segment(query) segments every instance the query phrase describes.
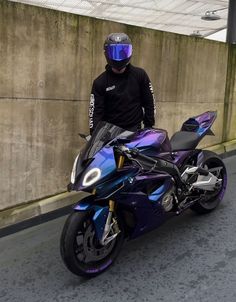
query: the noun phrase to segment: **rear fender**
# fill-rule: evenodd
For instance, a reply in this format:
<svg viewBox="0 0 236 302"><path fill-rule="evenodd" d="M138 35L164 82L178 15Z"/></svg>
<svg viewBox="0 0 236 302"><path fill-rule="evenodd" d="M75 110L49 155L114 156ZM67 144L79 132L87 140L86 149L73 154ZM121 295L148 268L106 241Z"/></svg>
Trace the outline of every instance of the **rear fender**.
<svg viewBox="0 0 236 302"><path fill-rule="evenodd" d="M97 238L101 241L103 234L109 210L108 206L101 206L97 204L95 204L94 196L88 196L82 200L77 203L74 208L75 211L84 211L89 212L92 214L92 218L94 225Z"/></svg>

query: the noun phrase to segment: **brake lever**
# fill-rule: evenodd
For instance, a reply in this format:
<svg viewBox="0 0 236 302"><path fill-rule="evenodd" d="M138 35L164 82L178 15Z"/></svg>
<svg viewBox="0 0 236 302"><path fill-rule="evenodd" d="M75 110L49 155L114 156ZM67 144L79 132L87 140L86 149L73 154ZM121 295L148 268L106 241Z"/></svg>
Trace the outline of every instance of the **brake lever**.
<svg viewBox="0 0 236 302"><path fill-rule="evenodd" d="M138 160L133 157L136 156L139 154L139 150L135 149L130 149L124 146L123 151L126 157L130 160L134 162L143 170L144 170L143 166L142 165Z"/></svg>

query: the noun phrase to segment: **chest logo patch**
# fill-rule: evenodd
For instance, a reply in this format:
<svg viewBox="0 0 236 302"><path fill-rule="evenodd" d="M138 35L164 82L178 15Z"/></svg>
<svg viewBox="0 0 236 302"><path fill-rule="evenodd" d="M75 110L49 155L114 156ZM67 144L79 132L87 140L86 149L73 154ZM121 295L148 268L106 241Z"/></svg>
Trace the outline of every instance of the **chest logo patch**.
<svg viewBox="0 0 236 302"><path fill-rule="evenodd" d="M114 89L115 89L116 86L114 85L109 87L108 88L107 86L106 91L110 91Z"/></svg>

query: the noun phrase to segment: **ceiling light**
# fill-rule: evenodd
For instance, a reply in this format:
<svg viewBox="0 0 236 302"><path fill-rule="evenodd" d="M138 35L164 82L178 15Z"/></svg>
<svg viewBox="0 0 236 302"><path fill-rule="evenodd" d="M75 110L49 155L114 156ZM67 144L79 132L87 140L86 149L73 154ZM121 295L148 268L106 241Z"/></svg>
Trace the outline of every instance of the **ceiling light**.
<svg viewBox="0 0 236 302"><path fill-rule="evenodd" d="M213 21L221 19L222 18L213 11L206 11L205 15L201 17L202 20L209 21Z"/></svg>
<svg viewBox="0 0 236 302"><path fill-rule="evenodd" d="M227 7L224 8L216 10L206 11L204 16L201 17L202 20L209 21L213 21L221 19L220 15L217 15L216 12L227 9L229 8Z"/></svg>

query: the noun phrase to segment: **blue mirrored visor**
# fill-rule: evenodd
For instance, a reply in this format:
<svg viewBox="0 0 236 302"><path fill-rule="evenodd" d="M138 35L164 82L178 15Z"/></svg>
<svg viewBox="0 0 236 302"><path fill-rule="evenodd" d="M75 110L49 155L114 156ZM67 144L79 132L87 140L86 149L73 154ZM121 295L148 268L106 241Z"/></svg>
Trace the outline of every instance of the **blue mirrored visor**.
<svg viewBox="0 0 236 302"><path fill-rule="evenodd" d="M129 58L132 54L132 45L130 44L109 44L106 48L106 54L109 59L119 61Z"/></svg>

